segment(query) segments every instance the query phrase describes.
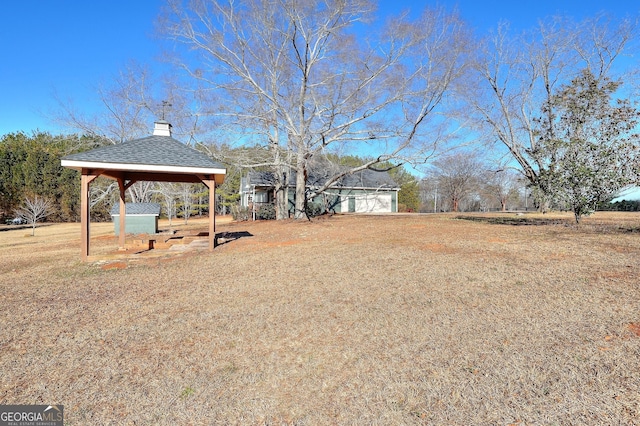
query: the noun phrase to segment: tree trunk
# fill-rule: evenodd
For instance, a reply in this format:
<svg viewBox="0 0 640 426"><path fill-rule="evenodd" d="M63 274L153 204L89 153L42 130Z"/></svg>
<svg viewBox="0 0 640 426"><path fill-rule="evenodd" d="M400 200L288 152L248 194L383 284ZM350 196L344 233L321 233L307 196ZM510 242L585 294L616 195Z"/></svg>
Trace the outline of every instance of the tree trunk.
<svg viewBox="0 0 640 426"><path fill-rule="evenodd" d="M286 219L289 217L288 210L288 188L287 181L288 177L284 166L276 166L275 200L276 218L278 220Z"/></svg>
<svg viewBox="0 0 640 426"><path fill-rule="evenodd" d="M294 219L303 219L307 218L307 214L306 184L307 177L306 160L302 153L298 153L298 156L296 164L296 177L295 200L295 208Z"/></svg>

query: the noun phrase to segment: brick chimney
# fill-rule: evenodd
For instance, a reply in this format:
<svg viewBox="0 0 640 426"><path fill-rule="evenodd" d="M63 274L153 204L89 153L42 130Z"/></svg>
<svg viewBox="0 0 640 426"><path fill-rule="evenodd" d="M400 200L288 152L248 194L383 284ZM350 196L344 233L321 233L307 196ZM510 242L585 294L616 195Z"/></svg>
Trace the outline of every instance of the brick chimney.
<svg viewBox="0 0 640 426"><path fill-rule="evenodd" d="M167 136L171 137L171 125L169 122L162 120L158 121L156 121L155 124L153 134L155 136Z"/></svg>

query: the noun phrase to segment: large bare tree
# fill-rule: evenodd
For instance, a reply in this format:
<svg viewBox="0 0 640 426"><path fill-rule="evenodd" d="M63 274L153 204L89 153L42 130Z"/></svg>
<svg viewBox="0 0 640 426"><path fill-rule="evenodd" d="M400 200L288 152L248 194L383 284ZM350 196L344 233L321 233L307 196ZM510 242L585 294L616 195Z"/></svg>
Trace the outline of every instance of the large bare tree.
<svg viewBox="0 0 640 426"><path fill-rule="evenodd" d="M629 20L614 22L606 16L598 16L578 23L562 18L552 18L541 22L535 30L517 35L510 35L507 25L501 25L478 46L473 76L462 93L470 107L465 113L465 118L472 118L476 129L485 137L487 142L505 153L502 163L517 169L532 186L545 186L539 178L545 167L532 153L537 149L536 119L551 122L554 118L548 113L544 115L543 106L549 103L558 87L569 82L586 68L598 79L610 76L615 70L616 61L636 42L637 26ZM544 198L548 191L544 188L539 188L543 198L537 201L544 207L548 200Z"/></svg>
<svg viewBox="0 0 640 426"><path fill-rule="evenodd" d="M476 152L470 151L458 151L441 156L433 162L431 174L436 180L440 192L445 201L449 204L449 209L454 212L458 212L463 201L471 194L478 189L479 183L479 179L486 170L486 167Z"/></svg>
<svg viewBox="0 0 640 426"><path fill-rule="evenodd" d="M392 160L399 162L425 161L445 138L447 125L442 112L448 107L446 94L463 70L469 45L463 25L457 16L438 8L425 10L418 20L409 20L407 15L382 23L372 24L373 3L368 0L282 0L236 1L195 0L185 5L180 1L171 2L169 15L161 25L169 37L186 44L189 49L179 60L179 64L190 75L202 118L216 118L215 124L239 144L263 144L268 154L263 161L251 165L271 166L276 173L277 204L283 211L286 207L286 184L291 170L296 172L295 217L305 217L306 202L326 187L307 192L305 186L311 160L333 150L364 152L373 159L355 168L336 172L326 182L327 187L346 174Z"/></svg>
<svg viewBox="0 0 640 426"><path fill-rule="evenodd" d="M508 204L512 202L516 203L520 196L519 191L521 184L519 181L519 176L513 169L501 169L497 170L486 170L480 177L480 194L487 199L487 205L497 204L502 212L506 212Z"/></svg>
<svg viewBox="0 0 640 426"><path fill-rule="evenodd" d="M83 144L75 149L86 149L108 144L115 144L150 135L152 123L160 118L170 120L176 133L192 142L197 116L188 111L183 91L175 90L176 84L171 79L160 80L149 71L148 67L132 62L110 81L97 87L96 92L101 108L98 112L77 111L72 100L57 98L60 108L55 119L64 126L72 131L86 136L77 140ZM112 202L113 192L117 190L117 183L107 179L99 179L91 187L91 207L103 201ZM149 202L157 183L140 181L128 188L129 198L134 202Z"/></svg>
<svg viewBox="0 0 640 426"><path fill-rule="evenodd" d="M55 118L59 123L72 131L88 136L85 140L92 141L96 144L115 144L148 135L150 130L150 123L162 115L162 102L156 98L157 92L155 79L147 67L135 63L131 63L108 83L98 84L95 89L98 103L102 106L98 112L78 110L75 106L73 100L56 96L60 108Z"/></svg>

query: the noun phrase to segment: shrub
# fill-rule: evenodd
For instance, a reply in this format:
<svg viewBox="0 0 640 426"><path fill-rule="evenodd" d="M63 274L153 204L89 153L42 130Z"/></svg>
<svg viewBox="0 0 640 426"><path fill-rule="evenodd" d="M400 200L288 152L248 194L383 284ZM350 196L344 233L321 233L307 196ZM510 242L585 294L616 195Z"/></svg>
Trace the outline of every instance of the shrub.
<svg viewBox="0 0 640 426"><path fill-rule="evenodd" d="M234 206L231 206L231 212L233 220L240 221L247 221L249 218L249 212L247 207L243 207L238 205Z"/></svg>
<svg viewBox="0 0 640 426"><path fill-rule="evenodd" d="M271 204L264 204L259 207L256 213L256 219L261 220L272 220L276 219L276 213L275 206Z"/></svg>
<svg viewBox="0 0 640 426"><path fill-rule="evenodd" d="M307 204L307 210L306 212L308 217L315 217L321 215L325 212L324 206L320 203L311 202Z"/></svg>

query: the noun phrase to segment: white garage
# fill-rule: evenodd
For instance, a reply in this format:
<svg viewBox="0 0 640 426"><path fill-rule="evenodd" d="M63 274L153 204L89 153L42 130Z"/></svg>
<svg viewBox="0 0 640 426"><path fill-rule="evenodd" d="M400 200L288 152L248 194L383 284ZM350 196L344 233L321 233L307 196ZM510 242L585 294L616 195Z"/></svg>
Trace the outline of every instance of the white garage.
<svg viewBox="0 0 640 426"><path fill-rule="evenodd" d="M325 189L308 203L321 207L324 211L338 213L394 213L398 211L398 193L400 188L387 172L366 169L345 175ZM273 203L275 186L275 178L272 172L249 172L246 177L241 178L241 206L248 208ZM311 191L323 186L330 175L327 171L330 167L311 170L307 179L307 186ZM295 170L288 175L289 187L289 211L292 215L295 201L295 191L296 179Z"/></svg>
<svg viewBox="0 0 640 426"><path fill-rule="evenodd" d="M394 212L392 201L392 195L388 193L368 193L341 197L341 211L344 212L367 213L383 213ZM350 204L350 199L352 200Z"/></svg>

